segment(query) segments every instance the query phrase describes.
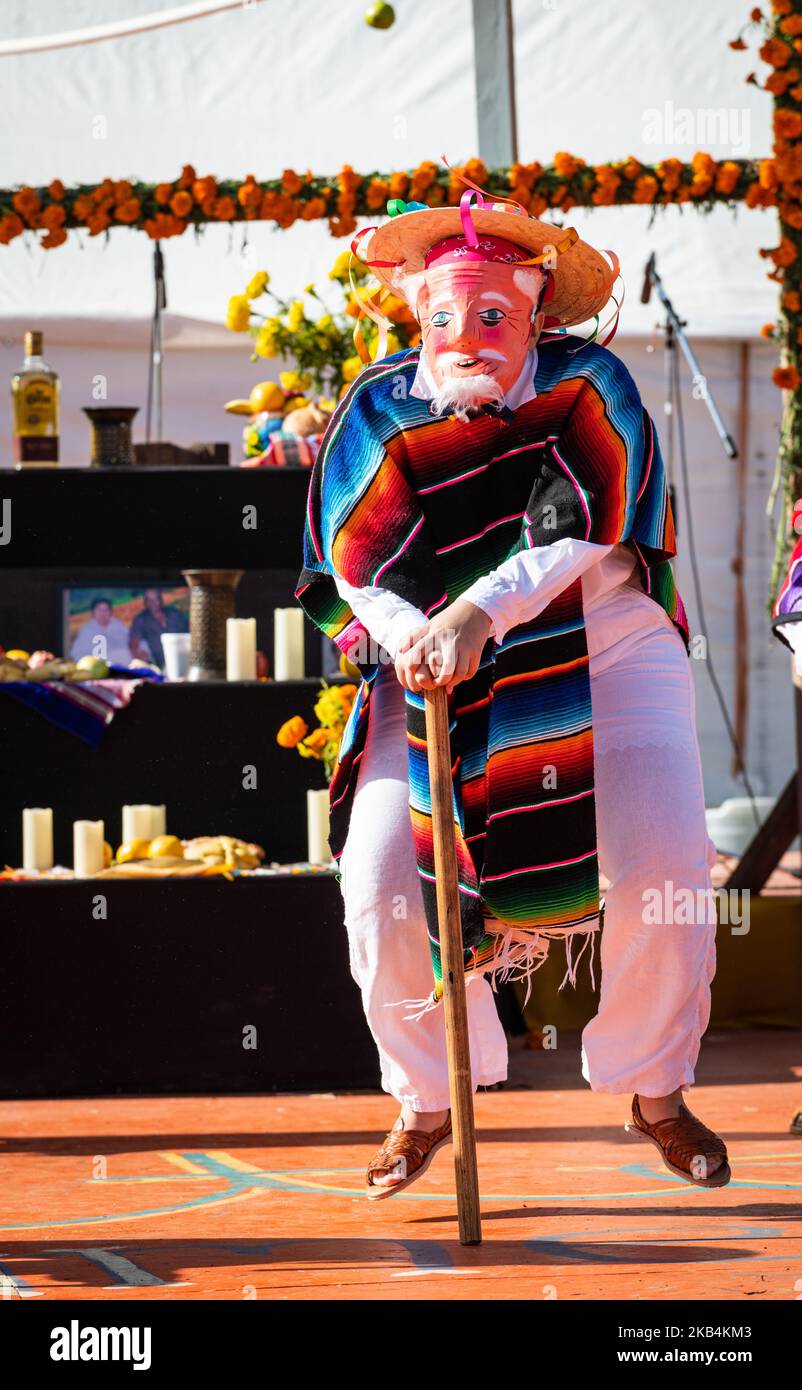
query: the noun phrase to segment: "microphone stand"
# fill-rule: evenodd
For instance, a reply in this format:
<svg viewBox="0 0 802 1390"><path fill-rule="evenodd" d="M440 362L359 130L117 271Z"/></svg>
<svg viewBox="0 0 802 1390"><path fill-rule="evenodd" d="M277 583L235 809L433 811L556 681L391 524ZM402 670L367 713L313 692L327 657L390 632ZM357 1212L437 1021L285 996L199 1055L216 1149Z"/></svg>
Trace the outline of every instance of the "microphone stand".
<svg viewBox="0 0 802 1390"><path fill-rule="evenodd" d="M735 442L727 430L692 347L684 331L687 321L680 319L667 294L660 276L656 270L655 257L653 252L646 266L641 302L649 303L652 289L656 291L665 311L665 412L667 419L667 434L666 463L669 483L672 476L674 399L678 386L678 373L676 369L676 348L677 342L691 370L694 384L702 383L702 397L721 441L723 449L730 459L738 458L738 452ZM673 483L669 487L673 494Z"/></svg>
<svg viewBox="0 0 802 1390"><path fill-rule="evenodd" d="M146 419L146 442L151 444L151 423L155 395L156 413L156 442L162 442L163 432L163 375L162 328L161 315L167 304L164 260L159 240L154 245L154 274L155 292L154 311L151 325L150 352L148 378Z"/></svg>

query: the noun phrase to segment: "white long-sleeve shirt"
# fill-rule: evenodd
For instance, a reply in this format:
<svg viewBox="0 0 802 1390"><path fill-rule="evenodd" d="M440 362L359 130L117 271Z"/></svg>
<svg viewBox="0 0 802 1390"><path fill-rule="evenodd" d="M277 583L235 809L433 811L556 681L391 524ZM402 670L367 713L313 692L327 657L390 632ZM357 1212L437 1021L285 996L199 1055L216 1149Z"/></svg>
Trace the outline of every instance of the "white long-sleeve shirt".
<svg viewBox="0 0 802 1390"><path fill-rule="evenodd" d="M623 585L642 593L634 553L625 545L600 545L566 537L549 545L515 553L489 574L480 578L459 596L479 606L492 619L491 637L500 643L509 629L538 615L564 588L581 576L589 648L594 612L602 618L610 607L615 591ZM372 637L394 660L401 640L409 632L427 624L429 618L421 610L389 590L375 585L354 587L335 574L335 586Z"/></svg>
<svg viewBox="0 0 802 1390"><path fill-rule="evenodd" d="M666 613L642 591L635 553L626 543L602 545L565 537L548 545L518 552L465 590L460 596L481 608L492 619L491 637L500 644L509 629L538 615L562 590L581 576L588 648L591 658L647 627L672 624ZM372 638L395 660L400 641L409 632L426 625L428 618L421 610L383 587L374 585L354 587L335 574L335 586ZM538 351L533 347L527 354L521 373L504 400L512 410L536 396L534 381ZM422 350L411 394L430 400L434 387L431 373Z"/></svg>

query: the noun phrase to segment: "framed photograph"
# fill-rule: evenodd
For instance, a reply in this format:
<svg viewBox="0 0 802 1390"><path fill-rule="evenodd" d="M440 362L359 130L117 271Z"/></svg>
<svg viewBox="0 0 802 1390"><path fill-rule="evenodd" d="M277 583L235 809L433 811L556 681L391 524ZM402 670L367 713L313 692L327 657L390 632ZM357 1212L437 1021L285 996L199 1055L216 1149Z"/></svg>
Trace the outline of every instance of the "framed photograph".
<svg viewBox="0 0 802 1390"><path fill-rule="evenodd" d="M63 616L63 655L76 660L87 655L100 657L114 665L129 665L132 659L138 659L164 669L164 657L161 640L163 633L189 632L189 591L188 586L145 581L123 585L99 582L91 586L67 587L62 590Z"/></svg>

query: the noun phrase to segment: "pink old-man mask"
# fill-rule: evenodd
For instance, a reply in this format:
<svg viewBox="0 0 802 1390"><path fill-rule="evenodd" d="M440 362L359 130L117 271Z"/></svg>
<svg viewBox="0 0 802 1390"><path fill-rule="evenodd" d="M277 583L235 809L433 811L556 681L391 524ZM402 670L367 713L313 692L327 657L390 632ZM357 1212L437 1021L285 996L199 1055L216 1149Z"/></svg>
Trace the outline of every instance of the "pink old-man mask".
<svg viewBox="0 0 802 1390"><path fill-rule="evenodd" d="M429 252L416 305L425 353L433 378L439 387L449 381L489 375L505 395L520 375L531 340L535 298L542 283L542 272L529 266L515 274L516 262L528 260L529 251L499 237L483 236L476 247L469 247L463 237L453 236L438 242Z"/></svg>

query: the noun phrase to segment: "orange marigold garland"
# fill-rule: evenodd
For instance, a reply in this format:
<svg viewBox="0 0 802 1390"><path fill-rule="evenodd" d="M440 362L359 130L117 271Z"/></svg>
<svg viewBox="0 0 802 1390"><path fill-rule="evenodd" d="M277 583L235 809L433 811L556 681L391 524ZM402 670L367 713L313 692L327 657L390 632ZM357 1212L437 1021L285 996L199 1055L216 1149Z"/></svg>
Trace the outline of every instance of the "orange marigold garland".
<svg viewBox="0 0 802 1390"><path fill-rule="evenodd" d="M777 206L779 218L779 244L761 249L760 256L772 266L766 273L781 288L778 323L763 326L762 334L780 344L781 365L773 370L773 381L784 393L778 458L768 506L769 516L773 515L780 499L774 560L769 595L769 610L773 610L777 589L788 562L794 538L791 521L794 502L802 493L802 196L802 0L773 0L769 12L753 8L749 21L731 47L745 49L744 32L757 25L761 36L759 56L772 70L761 84L753 73L747 80L762 86L773 98L773 158L758 161L758 190L745 200L751 206Z"/></svg>
<svg viewBox="0 0 802 1390"><path fill-rule="evenodd" d="M693 203L706 210L718 203L764 206L776 203L776 192L762 167L767 161L735 160L718 163L701 151L688 163L670 159L648 166L631 157L594 166L565 151L556 154L551 165L517 163L509 167L489 168L477 158L451 170L434 161L424 161L413 170L359 173L346 164L335 177L285 169L279 179L259 180L251 173L241 181L221 180L212 175L200 176L187 164L175 181L154 183L105 179L99 184L67 187L57 178L47 186L0 190L0 244L7 244L27 231L44 233L43 246L61 244L49 239L55 234L81 228L95 236L117 225L130 226L160 240L213 222L271 221L286 229L296 221L326 220L333 236L352 236L359 219L380 216L389 198L399 198L434 206L457 205L464 186L456 175L461 172L475 184L518 200L533 216L555 207L562 213L579 206ZM63 222L49 223L41 218L56 206L63 214Z"/></svg>

